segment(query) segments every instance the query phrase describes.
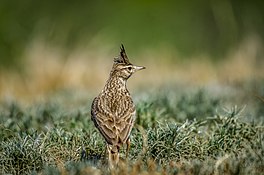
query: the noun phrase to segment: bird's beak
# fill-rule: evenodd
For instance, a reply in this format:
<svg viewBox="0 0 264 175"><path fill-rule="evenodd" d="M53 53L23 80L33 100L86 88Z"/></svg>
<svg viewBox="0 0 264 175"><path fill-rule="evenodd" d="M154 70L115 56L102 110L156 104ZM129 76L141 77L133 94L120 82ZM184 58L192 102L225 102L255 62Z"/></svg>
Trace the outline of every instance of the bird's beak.
<svg viewBox="0 0 264 175"><path fill-rule="evenodd" d="M134 66L136 65L133 66L135 71L134 72L144 69L147 69L145 67L141 66Z"/></svg>

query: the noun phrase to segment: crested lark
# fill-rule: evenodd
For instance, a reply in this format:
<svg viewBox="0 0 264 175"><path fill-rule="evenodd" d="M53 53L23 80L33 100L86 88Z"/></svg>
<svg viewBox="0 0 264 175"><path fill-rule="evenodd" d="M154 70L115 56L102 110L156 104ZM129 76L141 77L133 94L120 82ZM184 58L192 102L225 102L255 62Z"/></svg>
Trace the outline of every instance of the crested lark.
<svg viewBox="0 0 264 175"><path fill-rule="evenodd" d="M118 163L119 159L119 153L120 149L125 142L127 144L126 155L127 157L130 145L130 141L129 137L136 117L136 110L129 92L126 87L126 83L130 76L137 71L146 68L141 66L136 66L131 64L127 56L123 44L120 49L121 49L120 54L114 61L110 76L101 92L93 101L91 109L91 118L97 128L105 139L107 143L107 148L109 157L108 161L110 166L112 167Z"/></svg>

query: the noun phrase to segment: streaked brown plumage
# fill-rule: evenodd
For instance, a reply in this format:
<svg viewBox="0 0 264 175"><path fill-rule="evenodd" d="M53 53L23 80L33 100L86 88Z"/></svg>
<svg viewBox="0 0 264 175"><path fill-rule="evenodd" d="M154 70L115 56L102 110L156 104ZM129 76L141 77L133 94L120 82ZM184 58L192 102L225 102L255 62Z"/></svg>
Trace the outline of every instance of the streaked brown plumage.
<svg viewBox="0 0 264 175"><path fill-rule="evenodd" d="M121 49L119 57L115 58L113 66L111 71L110 76L105 85L102 91L94 100L92 104L91 113L91 118L97 128L105 139L107 143L107 148L109 156L109 162L110 166L117 164L119 160L119 150L125 142L127 145L126 155L128 154L130 143L129 137L136 117L136 110L129 92L126 87L126 83L128 78L134 73L139 70L143 69L146 67L136 66L131 64L127 56L123 45L121 45Z"/></svg>

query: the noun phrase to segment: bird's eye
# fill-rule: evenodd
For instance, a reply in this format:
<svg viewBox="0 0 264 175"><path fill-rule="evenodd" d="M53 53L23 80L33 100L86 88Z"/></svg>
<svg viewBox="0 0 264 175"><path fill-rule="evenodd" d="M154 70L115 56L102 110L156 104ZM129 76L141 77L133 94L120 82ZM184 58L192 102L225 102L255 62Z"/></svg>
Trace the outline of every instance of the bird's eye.
<svg viewBox="0 0 264 175"><path fill-rule="evenodd" d="M131 71L132 69L132 67L128 67L128 70Z"/></svg>

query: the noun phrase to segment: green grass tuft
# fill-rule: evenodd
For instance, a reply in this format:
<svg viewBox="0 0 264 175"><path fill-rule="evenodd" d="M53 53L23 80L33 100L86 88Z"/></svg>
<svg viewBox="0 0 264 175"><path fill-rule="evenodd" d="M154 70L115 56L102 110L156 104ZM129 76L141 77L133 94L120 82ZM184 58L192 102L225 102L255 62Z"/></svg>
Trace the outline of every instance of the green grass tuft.
<svg viewBox="0 0 264 175"><path fill-rule="evenodd" d="M76 106L69 106L53 99L44 103L37 103L27 107L23 107L17 103L1 103L0 146L0 174L113 174L238 174L262 174L264 170L264 129L263 124L256 115L256 122L248 122L243 114L246 108L233 107L221 110L221 97L214 97L202 90L195 91L197 92L176 94L175 92L159 93L155 96L139 99L137 103L138 116L135 127L132 132L131 141L131 149L128 160L122 160L118 168L110 171L107 167L104 141L90 120L89 109L90 104L73 102ZM125 158L123 149L121 150L121 157Z"/></svg>

